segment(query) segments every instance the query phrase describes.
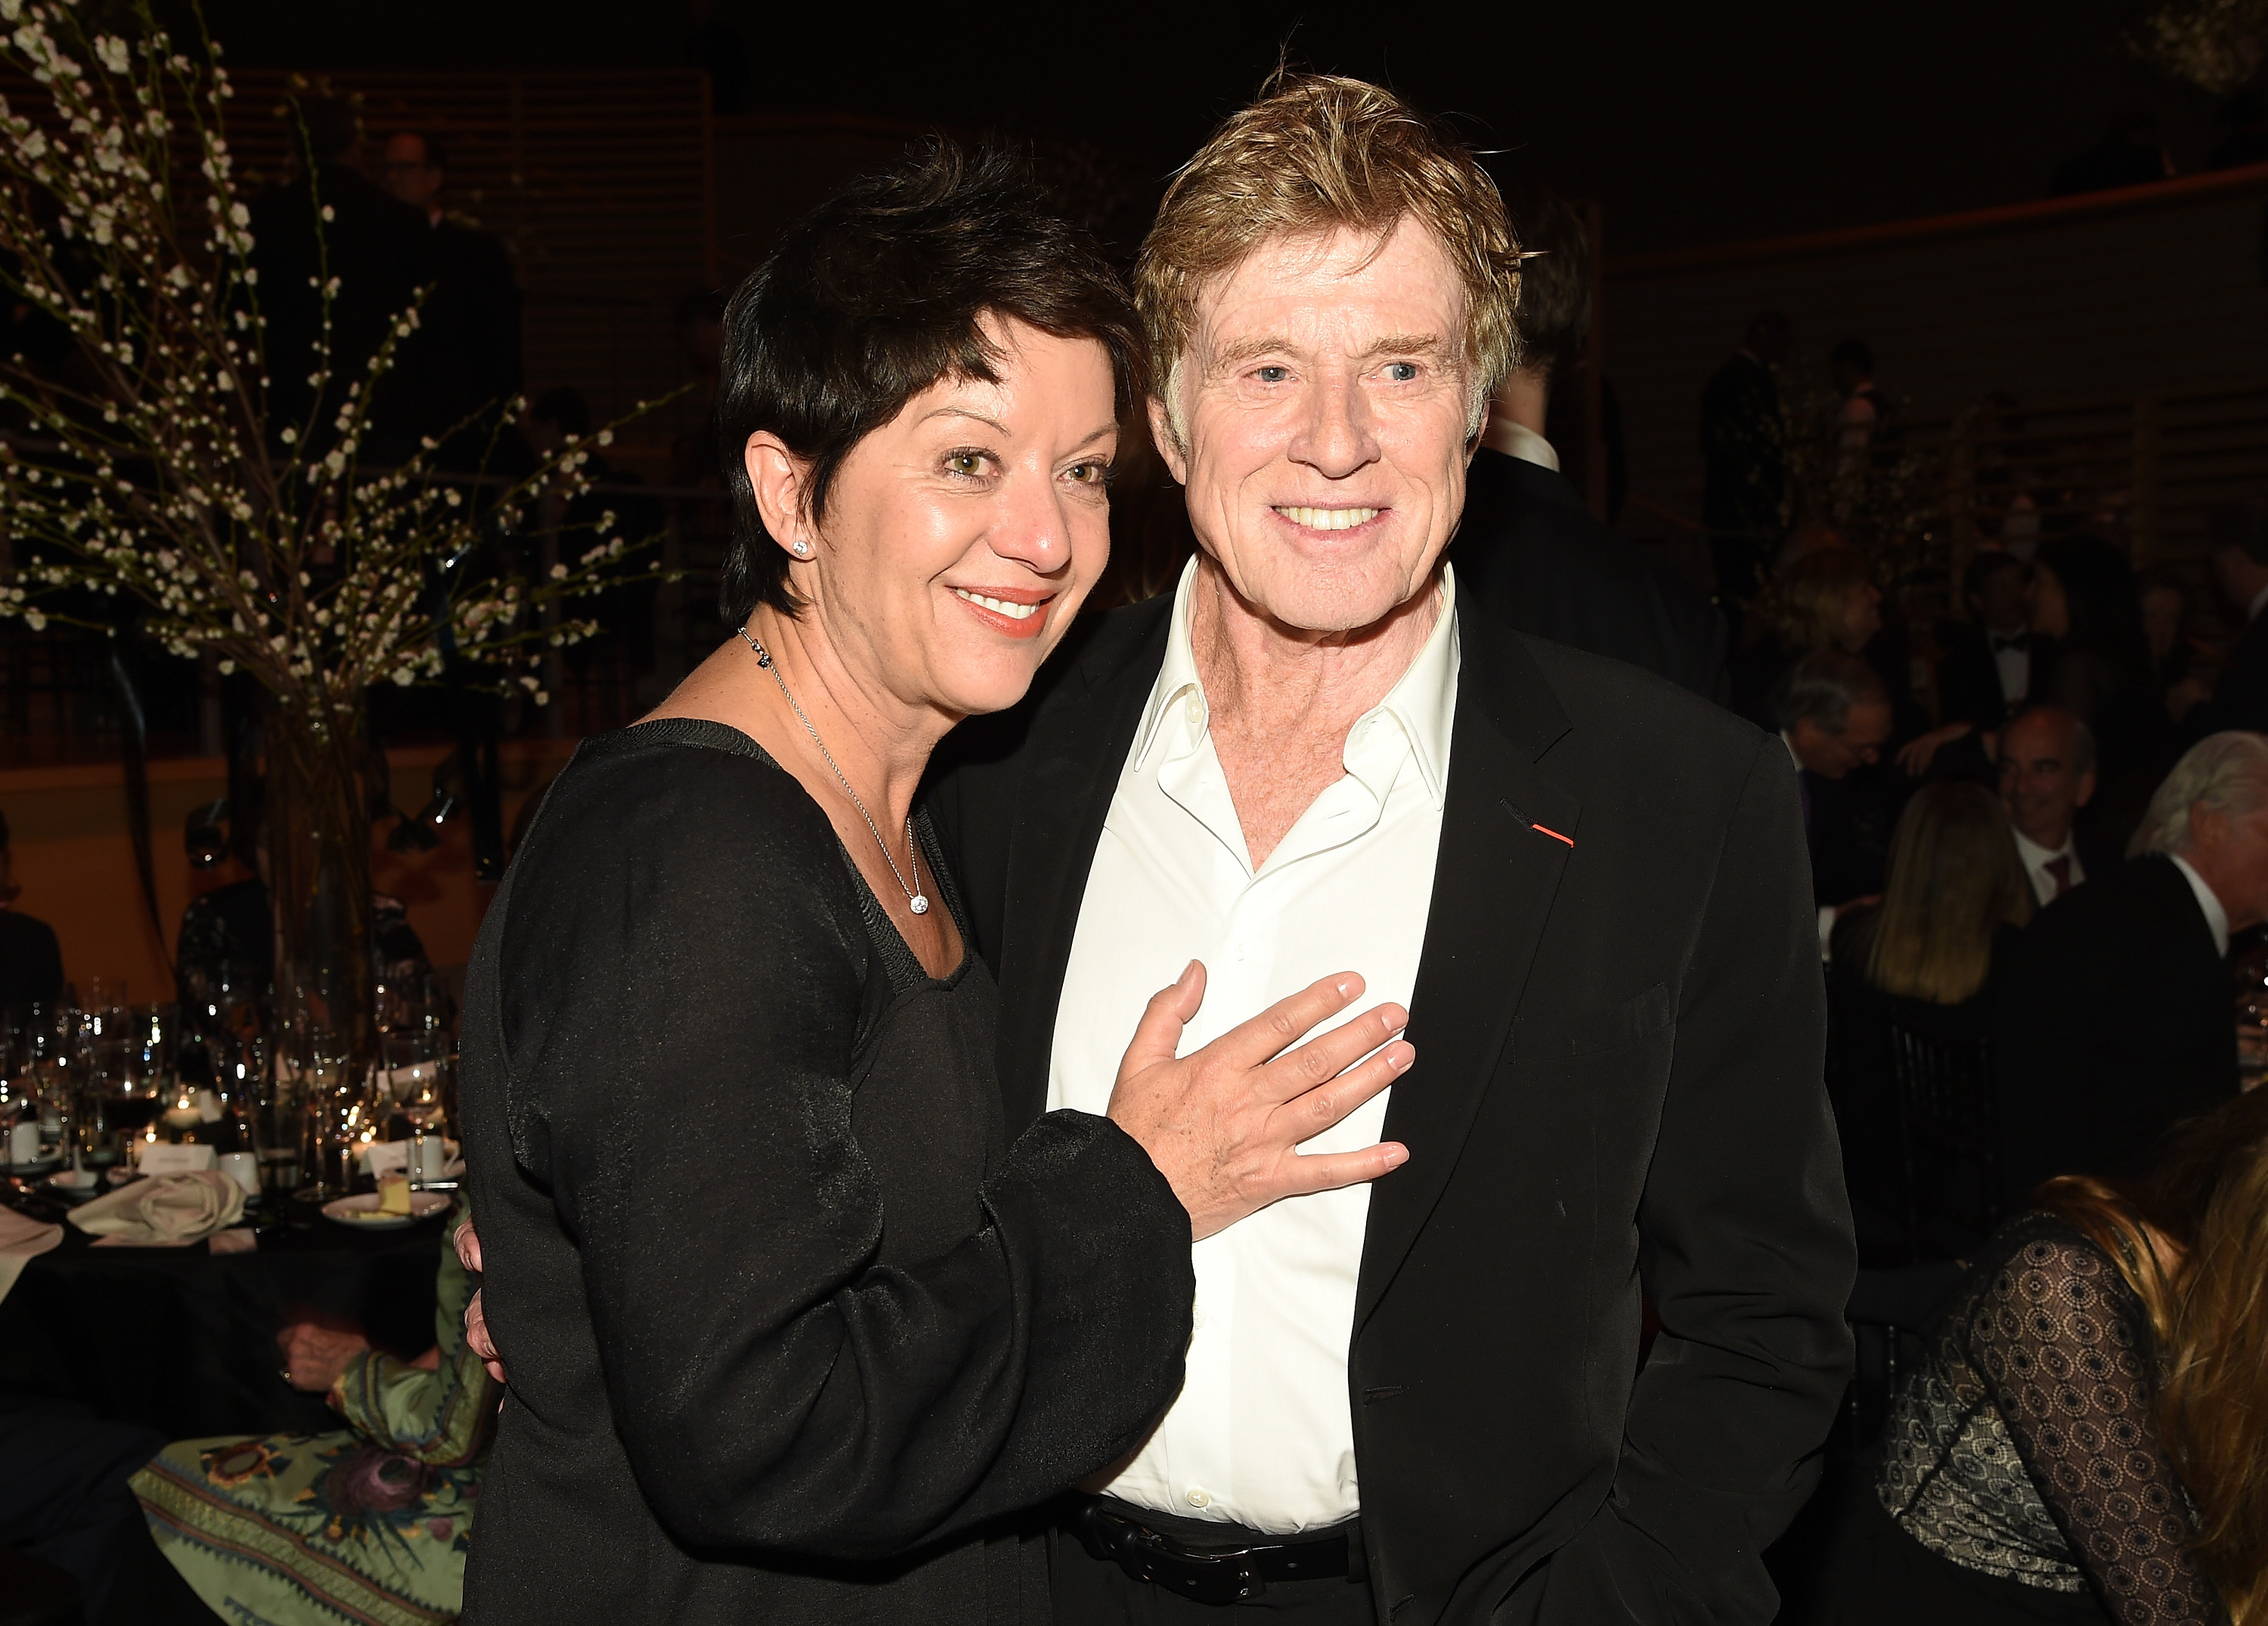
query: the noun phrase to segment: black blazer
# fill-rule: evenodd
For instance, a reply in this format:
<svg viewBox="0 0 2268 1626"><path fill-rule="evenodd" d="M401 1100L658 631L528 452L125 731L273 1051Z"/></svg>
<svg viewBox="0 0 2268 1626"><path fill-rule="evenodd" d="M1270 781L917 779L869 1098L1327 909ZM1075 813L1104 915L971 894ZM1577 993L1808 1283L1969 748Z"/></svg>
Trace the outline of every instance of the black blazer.
<svg viewBox="0 0 2268 1626"><path fill-rule="evenodd" d="M2007 721L2010 710L2000 685L1999 671L1988 633L1971 623L1953 623L1946 630L1947 650L1937 675L1942 721L1968 722L1981 730L1997 730ZM2025 640L2030 660L2030 681L2035 688L2043 675L2053 642L2036 634L2026 634Z"/></svg>
<svg viewBox="0 0 2268 1626"><path fill-rule="evenodd" d="M1451 553L1461 590L1512 629L1629 662L1722 704L1729 702L1725 618L1704 596L1653 566L1633 544L1607 530L1588 511L1573 484L1551 469L1484 447L1475 454L1469 470L1465 506Z"/></svg>
<svg viewBox="0 0 2268 1626"><path fill-rule="evenodd" d="M1418 1062L1391 1098L1385 1129L1412 1158L1373 1190L1348 1368L1368 1563L1380 1618L1407 1626L1434 1622L1770 1620L1777 1599L1757 1556L1808 1495L1850 1361L1842 1312L1854 1273L1853 1239L1822 1083L1823 991L1791 765L1780 741L1635 668L1499 629L1466 601L1459 610L1462 653L1440 853L1409 1032ZM1102 617L1052 661L1022 707L957 732L933 805L948 851L957 858L976 940L1003 982L999 1065L1010 1133L1042 1110L1058 1000L1086 882L1122 765L1164 654L1172 600L1163 596ZM1638 1372L1642 1286L1664 1328Z"/></svg>
<svg viewBox="0 0 2268 1626"><path fill-rule="evenodd" d="M2013 1210L2040 1181L2058 1174L2132 1175L2142 1172L2156 1143L2176 1121L2213 1107L2239 1092L2232 979L2188 883L2169 858L2153 855L2096 874L2044 909L2023 934L1999 993L1992 1035L2006 1203Z"/></svg>

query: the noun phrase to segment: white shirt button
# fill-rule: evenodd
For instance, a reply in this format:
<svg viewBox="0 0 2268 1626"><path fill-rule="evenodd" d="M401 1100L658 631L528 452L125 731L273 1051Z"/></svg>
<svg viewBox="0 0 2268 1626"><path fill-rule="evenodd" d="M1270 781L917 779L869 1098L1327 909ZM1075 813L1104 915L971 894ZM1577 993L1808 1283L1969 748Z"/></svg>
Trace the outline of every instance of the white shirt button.
<svg viewBox="0 0 2268 1626"><path fill-rule="evenodd" d="M1200 1487L1190 1487L1187 1492L1187 1500L1193 1508L1202 1509L1207 1507L1211 1500L1211 1494Z"/></svg>

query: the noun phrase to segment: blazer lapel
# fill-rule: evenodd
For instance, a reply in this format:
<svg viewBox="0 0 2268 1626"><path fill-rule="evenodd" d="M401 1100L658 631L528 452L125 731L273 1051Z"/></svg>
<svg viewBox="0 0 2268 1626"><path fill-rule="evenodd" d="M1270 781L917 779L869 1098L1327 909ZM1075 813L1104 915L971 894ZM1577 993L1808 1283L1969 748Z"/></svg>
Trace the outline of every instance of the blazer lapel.
<svg viewBox="0 0 2268 1626"><path fill-rule="evenodd" d="M1162 662L1171 614L1155 614L1155 624L1117 657L1099 649L1085 657L1057 697L1037 714L1024 753L1031 766L1020 785L1010 845L999 965L1002 992L998 1059L1008 1137L1012 1139L1044 1111L1055 1021L1086 885L1124 760Z"/></svg>
<svg viewBox="0 0 2268 1626"><path fill-rule="evenodd" d="M1437 866L1407 1037L1418 1051L1416 1066L1392 1091L1382 1136L1409 1146L1410 1160L1373 1188L1358 1289L1356 1330L1376 1306L1444 1190L1500 1055L1563 872L1580 835L1580 803L1538 765L1538 760L1571 726L1520 639L1492 628L1460 605L1461 670Z"/></svg>

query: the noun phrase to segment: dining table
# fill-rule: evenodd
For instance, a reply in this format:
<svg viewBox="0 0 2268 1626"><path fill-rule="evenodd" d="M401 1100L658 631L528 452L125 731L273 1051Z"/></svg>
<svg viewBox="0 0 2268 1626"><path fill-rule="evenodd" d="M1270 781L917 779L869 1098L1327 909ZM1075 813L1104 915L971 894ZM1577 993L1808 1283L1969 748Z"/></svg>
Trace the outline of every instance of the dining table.
<svg viewBox="0 0 2268 1626"><path fill-rule="evenodd" d="M105 1418L149 1426L170 1439L320 1431L342 1426L321 1395L299 1393L284 1380L277 1333L292 1321L311 1321L359 1328L375 1348L410 1359L433 1346L436 1287L446 1212L380 1232L335 1224L307 1206L286 1203L286 1213L217 1250L206 1239L174 1247L102 1244L65 1222L58 1244L30 1259L0 1305L0 1391L77 1401ZM1 1198L43 1220L56 1218L55 1209Z"/></svg>

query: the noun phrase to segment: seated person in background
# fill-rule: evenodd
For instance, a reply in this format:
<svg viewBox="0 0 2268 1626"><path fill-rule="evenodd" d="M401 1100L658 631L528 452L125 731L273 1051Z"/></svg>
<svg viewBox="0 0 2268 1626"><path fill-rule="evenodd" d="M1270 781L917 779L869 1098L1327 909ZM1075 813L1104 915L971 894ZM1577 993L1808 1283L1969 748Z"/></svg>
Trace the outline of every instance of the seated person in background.
<svg viewBox="0 0 2268 1626"><path fill-rule="evenodd" d="M1482 442L1468 467L1465 506L1450 555L1461 585L1501 623L1517 630L1634 664L1720 703L1728 697L1724 617L1702 595L1664 572L1594 517L1543 432L1554 378L1575 363L1590 328L1589 240L1582 218L1562 198L1538 191L1513 201L1513 224L1522 244L1539 252L1523 262L1517 313L1520 362L1493 397Z"/></svg>
<svg viewBox="0 0 2268 1626"><path fill-rule="evenodd" d="M2235 732L2211 737L2184 755L2150 803L2133 849L2140 857L2066 894L2043 911L2019 945L1995 1011L1993 1060L2004 1188L2012 1208L2042 1181L2063 1173L2117 1177L2139 1172L2168 1126L2238 1093L2233 981L2226 961L2229 935L2268 918L2268 738Z"/></svg>
<svg viewBox="0 0 2268 1626"><path fill-rule="evenodd" d="M1843 1625L2066 1621L2156 1626L2257 1622L2268 1600L2268 1549L2261 1514L2268 1488L2268 1365L2261 1361L2260 1282L2268 1273L2268 1091L2232 1101L2187 1129L2146 1183L2125 1188L2082 1176L2051 1181L1979 1255L1926 1360L1904 1382L1888 1424L1879 1469L1859 1480L1827 1565L1828 1619Z"/></svg>
<svg viewBox="0 0 2268 1626"><path fill-rule="evenodd" d="M21 889L14 882L9 828L4 816L0 816L0 1034L4 1034L11 1019L20 1019L33 1004L53 1008L59 999L63 979L59 945L55 931L46 922L16 911L12 906Z"/></svg>
<svg viewBox="0 0 2268 1626"><path fill-rule="evenodd" d="M2095 536L2057 537L2040 545L2027 592L2032 628L2054 644L2033 664L2030 699L2063 708L2088 724L2098 746L2097 794L2094 814L2110 844L2122 849L2140 819L2143 807L2180 751L2178 739L2157 686L2142 627L2140 599L2133 570L2121 548Z"/></svg>
<svg viewBox="0 0 2268 1626"><path fill-rule="evenodd" d="M1838 540L1835 544L1803 552L1779 570L1758 602L1764 614L1751 617L1742 647L1731 661L1734 710L1765 726L1771 726L1770 698L1773 685L1791 665L1815 651L1833 647L1858 656L1867 650L1882 629L1881 598L1864 556Z"/></svg>
<svg viewBox="0 0 2268 1626"><path fill-rule="evenodd" d="M335 1626L335 1621L453 1621L462 1607L464 1564L499 1389L465 1344L463 1318L474 1290L453 1247L453 1232L466 1217L462 1204L444 1229L435 1316L436 1348L413 1363L373 1351L362 1338L300 1326L285 1330L286 1376L295 1387L324 1394L350 1426L333 1433L192 1440L169 1446L132 1479L158 1548L220 1618L287 1626Z"/></svg>
<svg viewBox="0 0 2268 1626"><path fill-rule="evenodd" d="M2043 906L2088 879L2090 865L2082 860L2083 842L2077 832L2080 812L2092 799L2095 786L2095 747L2091 730L2072 712L2044 703L2025 709L2002 732L1999 754L2000 794L2008 812L2014 842L2038 902ZM2116 863L2110 854L2095 851L2093 868L2108 871Z"/></svg>
<svg viewBox="0 0 2268 1626"><path fill-rule="evenodd" d="M1811 865L1822 954L1827 952L1833 926L1842 912L1858 903L1879 901L1895 813L1875 766L1891 725L1891 706L1881 679L1865 661L1839 649L1816 651L1789 669L1774 690L1771 704L1779 732L1798 769L1799 791Z"/></svg>
<svg viewBox="0 0 2268 1626"><path fill-rule="evenodd" d="M2268 500L2217 509L2209 521L2209 559L2213 578L2228 605L2242 618L2243 630L2206 699L2202 684L2177 682L2168 693L2169 711L2180 722L2190 739L2228 729L2268 730L2268 624L2264 624L2263 611L2268 608Z"/></svg>
<svg viewBox="0 0 2268 1626"><path fill-rule="evenodd" d="M1849 910L1835 929L1830 975L1828 1084L1842 1141L1845 1176L1857 1223L1862 1268L1881 1268L1910 1262L1899 1122L1893 1074L1891 1029L1901 1026L1928 1041L1980 1041L1989 1034L1993 973L2003 967L2035 906L2000 804L1982 785L1946 782L1923 787L1908 804L1896 828L1883 902ZM1981 1234L1946 1234L1924 1214L1923 1258L1948 1258L1983 1240Z"/></svg>

